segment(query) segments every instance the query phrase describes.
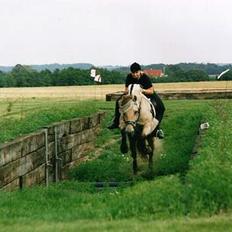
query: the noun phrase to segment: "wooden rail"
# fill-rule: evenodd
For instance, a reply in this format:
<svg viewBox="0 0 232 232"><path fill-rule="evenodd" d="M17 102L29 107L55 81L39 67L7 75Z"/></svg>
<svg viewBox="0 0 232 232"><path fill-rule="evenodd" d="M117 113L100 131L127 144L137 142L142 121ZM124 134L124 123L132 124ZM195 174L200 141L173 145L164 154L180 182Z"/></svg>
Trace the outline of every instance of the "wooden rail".
<svg viewBox="0 0 232 232"><path fill-rule="evenodd" d="M200 90L169 90L157 91L157 92L162 99L176 100L181 99L232 99L232 90L230 89L204 89ZM106 101L113 101L119 98L123 93L122 91L117 91L119 92L109 93L111 94L106 94Z"/></svg>

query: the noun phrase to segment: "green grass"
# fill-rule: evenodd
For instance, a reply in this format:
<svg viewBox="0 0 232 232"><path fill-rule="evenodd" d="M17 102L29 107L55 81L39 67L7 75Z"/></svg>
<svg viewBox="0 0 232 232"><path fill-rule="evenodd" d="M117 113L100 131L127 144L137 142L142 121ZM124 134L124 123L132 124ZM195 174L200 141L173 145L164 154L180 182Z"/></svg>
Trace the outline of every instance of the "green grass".
<svg viewBox="0 0 232 232"><path fill-rule="evenodd" d="M184 205L179 203L181 198L179 194L180 183L175 184L176 177L172 176L162 180L160 179L154 182L143 182L135 185L129 188L122 188L114 189L106 188L102 190L98 190L92 184L72 182L62 183L56 186L51 186L47 189L43 188L36 188L24 190L21 192L5 193L1 193L1 198L0 209L1 219L23 219L30 218L33 220L71 221L79 219L108 219L106 220L129 218L134 217L165 218L176 215L180 215L180 210L173 214L173 210L177 207L182 209ZM163 197L160 197L165 193L168 198L164 201ZM166 187L172 183L172 185L167 190Z"/></svg>
<svg viewBox="0 0 232 232"><path fill-rule="evenodd" d="M31 99L27 101L26 100L22 103L18 102L14 104L14 107L11 112L6 113L6 111L3 111L7 114L2 114L2 117L0 119L0 126L1 130L0 143L5 143L3 142L9 141L19 136L24 135L37 130L54 122L58 122L62 120L70 119L76 117L81 117L90 115L98 111L101 107L102 103L95 101L83 101L79 102L71 101L59 101L35 100L35 102ZM1 108L4 109L4 107Z"/></svg>
<svg viewBox="0 0 232 232"><path fill-rule="evenodd" d="M199 218L195 219L192 217L185 216L181 213L184 209L184 203L180 188L183 188L176 177L172 176L165 178L161 178L156 181L141 183L127 189L120 189L114 190L106 189L98 192L92 185L82 184L75 182L68 182L47 188L36 188L25 190L21 192L7 193L1 194L1 199L0 212L1 216L0 223L3 231L12 231L12 229L19 231L37 229L37 231L42 231L50 229L54 231L60 230L71 231L78 227L82 231L91 231L95 226L97 230L112 230L112 231L125 230L130 227L136 229L145 227L147 232L155 225L162 231L173 231L172 226L175 226L176 231L183 231L183 227L192 231L197 228L201 231L208 231L225 228L230 228L232 223L230 214L213 217L214 219Z"/></svg>
<svg viewBox="0 0 232 232"><path fill-rule="evenodd" d="M232 203L232 153L231 131L232 119L232 102L227 100L219 101L167 101L165 105L167 109L163 123L163 127L166 137L154 165L155 175L153 180L146 180L142 174L146 168L146 163L139 160L140 174L135 179L132 175L131 160L130 156L122 156L119 152L119 142L106 146L98 159L81 165L72 171L72 177L80 181L65 181L47 188L41 187L36 187L17 192L0 192L0 222L2 231L32 231L75 231L78 227L80 231L126 231L130 230L159 231L229 231L232 225L231 215ZM97 108L104 109L108 112L103 125L103 129L97 140L98 148L104 143L119 137L119 131L110 132L105 127L112 116L114 103L94 102L96 108L91 107L90 111ZM201 120L208 121L211 127L202 135L201 146L196 157L191 159L191 152L196 138L198 125ZM133 180L133 186L127 187L97 189L92 182L99 180L106 181L116 180L120 181ZM90 155L95 156L94 152Z"/></svg>
<svg viewBox="0 0 232 232"><path fill-rule="evenodd" d="M104 220L81 220L70 222L54 222L40 221L32 222L27 220L19 222L13 220L10 224L8 222L0 221L0 231L4 231L31 232L32 230L36 232L39 231L47 232L54 231L63 231L61 232L70 231L100 231L98 232L107 231L143 231L147 232L154 231L161 232L165 231L169 232L176 232L183 231L194 232L198 231L201 232L210 231L221 232L228 231L228 232L232 231L232 216L222 215L220 216L216 216L209 218L187 218L189 217L182 218L163 220L143 220L133 219L108 221Z"/></svg>
<svg viewBox="0 0 232 232"><path fill-rule="evenodd" d="M232 134L231 128L232 124L232 106L231 101L227 100L223 101L217 101L211 104L211 111L204 112L209 121L210 127L206 134L203 137L201 147L199 151L199 155L189 163L191 168L186 177L186 181L189 191L189 197L193 197L189 206L194 212L199 213L205 211L211 214L217 213L221 211L226 211L232 208L232 181L231 183L232 175L232 152L231 154L232 146L232 142L231 138Z"/></svg>

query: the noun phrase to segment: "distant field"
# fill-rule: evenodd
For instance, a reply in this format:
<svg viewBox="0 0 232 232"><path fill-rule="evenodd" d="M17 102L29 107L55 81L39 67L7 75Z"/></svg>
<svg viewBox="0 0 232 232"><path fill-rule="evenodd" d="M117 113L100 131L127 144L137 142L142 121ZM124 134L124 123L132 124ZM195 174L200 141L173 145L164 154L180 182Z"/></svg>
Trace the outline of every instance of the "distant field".
<svg viewBox="0 0 232 232"><path fill-rule="evenodd" d="M55 87L34 87L12 88L0 88L0 99L14 99L35 98L64 98L80 100L93 99L104 99L106 94L114 92L123 90L125 85L121 84L119 85L105 85L83 86L77 86ZM165 83L159 84L161 83L154 84L154 86L157 91L174 90L185 90L208 89L232 89L232 81L213 81L209 82L197 82L175 83Z"/></svg>
<svg viewBox="0 0 232 232"><path fill-rule="evenodd" d="M214 89L232 89L232 81L212 81L208 82L188 82L170 83L160 83L154 84L155 88L157 91L168 90L195 90Z"/></svg>

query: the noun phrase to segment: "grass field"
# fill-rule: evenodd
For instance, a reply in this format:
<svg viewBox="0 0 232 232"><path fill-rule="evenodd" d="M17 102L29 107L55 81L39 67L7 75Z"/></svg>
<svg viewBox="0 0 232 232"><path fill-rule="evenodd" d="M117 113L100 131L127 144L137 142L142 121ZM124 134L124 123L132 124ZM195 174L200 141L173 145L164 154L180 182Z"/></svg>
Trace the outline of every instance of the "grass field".
<svg viewBox="0 0 232 232"><path fill-rule="evenodd" d="M93 100L86 102L80 102L72 98L48 98L30 97L26 99L19 99L11 104L8 98L1 100L1 115L0 124L2 142L9 140L23 133L27 133L53 121L90 114L100 109L107 111L107 116L103 123L102 131L97 140L97 149L113 138L116 142L105 147L100 158L83 164L71 171L70 176L74 180L62 182L57 185L52 185L48 188L37 187L9 193L0 192L0 231L121 231L225 231L232 231L232 187L231 183L232 175L232 153L231 131L232 119L232 100L226 100L201 101L195 100L165 101L166 110L163 126L166 136L158 155L154 167L155 174L151 177L146 175L146 163L140 160L140 173L136 178L131 175L131 160L129 156L122 156L119 152L118 131L110 131L105 128L113 114L114 102L108 102ZM210 127L203 136L199 154L195 159L190 159L200 120L209 121ZM92 183L99 180L133 180L133 185L129 187L110 188L96 189ZM96 155L94 151L90 156Z"/></svg>

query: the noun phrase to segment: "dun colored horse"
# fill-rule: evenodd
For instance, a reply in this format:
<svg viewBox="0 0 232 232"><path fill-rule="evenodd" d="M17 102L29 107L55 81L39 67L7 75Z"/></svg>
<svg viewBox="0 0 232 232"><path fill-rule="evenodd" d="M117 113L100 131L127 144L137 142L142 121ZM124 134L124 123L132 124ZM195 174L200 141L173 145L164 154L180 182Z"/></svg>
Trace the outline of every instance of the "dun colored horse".
<svg viewBox="0 0 232 232"><path fill-rule="evenodd" d="M120 127L122 139L120 148L122 153L127 153L128 151L127 138L128 136L130 149L133 160L133 171L135 175L138 169L137 162L137 151L144 157L148 157L148 165L149 169L152 169L153 162L154 142L155 134L154 132L158 124L158 121L155 117L155 110L152 104L148 98L144 95L142 93L140 86L135 84L128 87L129 91L128 95L123 95L119 101L120 121L119 127Z"/></svg>

